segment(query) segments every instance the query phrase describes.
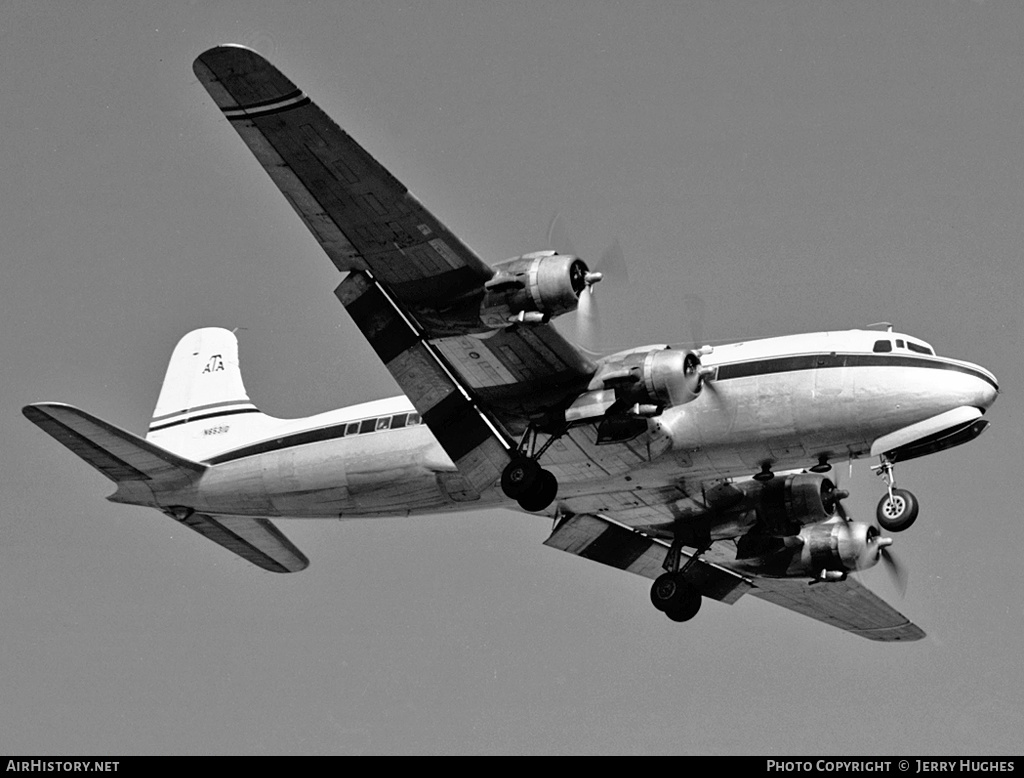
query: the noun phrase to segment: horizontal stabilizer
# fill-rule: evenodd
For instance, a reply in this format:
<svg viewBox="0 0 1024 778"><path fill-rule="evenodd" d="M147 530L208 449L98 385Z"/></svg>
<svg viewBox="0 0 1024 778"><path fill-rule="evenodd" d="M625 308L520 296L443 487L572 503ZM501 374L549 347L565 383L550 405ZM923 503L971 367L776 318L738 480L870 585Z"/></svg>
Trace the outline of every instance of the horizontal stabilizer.
<svg viewBox="0 0 1024 778"><path fill-rule="evenodd" d="M268 519L240 517L215 517L205 514L193 513L179 522L259 567L272 572L280 573L299 572L309 566L309 559Z"/></svg>
<svg viewBox="0 0 1024 778"><path fill-rule="evenodd" d="M183 458L73 406L57 403L40 403L23 407L23 414L31 421L114 482L133 481L158 481L164 484L195 479L206 469L205 465Z"/></svg>

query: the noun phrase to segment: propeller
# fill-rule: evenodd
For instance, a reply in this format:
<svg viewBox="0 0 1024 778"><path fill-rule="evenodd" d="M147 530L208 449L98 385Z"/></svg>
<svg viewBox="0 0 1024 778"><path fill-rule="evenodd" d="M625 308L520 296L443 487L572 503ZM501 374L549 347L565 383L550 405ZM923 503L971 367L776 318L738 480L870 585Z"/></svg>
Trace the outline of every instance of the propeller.
<svg viewBox="0 0 1024 778"><path fill-rule="evenodd" d="M616 238L603 253L585 277L586 288L581 292L576 313L577 343L586 350L596 353L601 351L602 344L599 312L595 296L595 284L608 277L616 284L629 282L629 275L621 245ZM553 215L549 225L547 237L549 246L558 253L579 256L569 236L561 213L556 211Z"/></svg>
<svg viewBox="0 0 1024 778"><path fill-rule="evenodd" d="M847 490L838 488L838 485L831 480L826 479L826 484L823 495L823 501L826 508L831 507L832 511L847 523L851 522L851 517L841 501L851 496Z"/></svg>
<svg viewBox="0 0 1024 778"><path fill-rule="evenodd" d="M894 585L901 596L905 595L907 585L908 573L905 567L898 562L896 557L888 547L892 542L892 538L880 538L880 541L889 541L886 544L881 546L879 552L883 563Z"/></svg>
<svg viewBox="0 0 1024 778"><path fill-rule="evenodd" d="M900 564L889 547L894 543L893 538L881 536L879 529L872 525L868 530L868 537L877 550L876 560L882 562L894 585L901 596L905 595L908 575L904 566Z"/></svg>

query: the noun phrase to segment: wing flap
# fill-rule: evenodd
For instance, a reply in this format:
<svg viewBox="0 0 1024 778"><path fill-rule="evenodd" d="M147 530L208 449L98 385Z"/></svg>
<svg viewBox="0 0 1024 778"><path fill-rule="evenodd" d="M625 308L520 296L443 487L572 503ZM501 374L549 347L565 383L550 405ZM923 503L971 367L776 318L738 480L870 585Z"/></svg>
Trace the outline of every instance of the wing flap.
<svg viewBox="0 0 1024 778"><path fill-rule="evenodd" d="M664 572L663 565L668 546L664 541L652 538L606 517L587 514L577 514L561 522L543 544L558 549L654 580ZM688 569L686 577L704 596L730 604L752 588L749 579L718 565L701 560ZM684 556L692 556L684 550Z"/></svg>
<svg viewBox="0 0 1024 778"><path fill-rule="evenodd" d="M111 480L118 483L125 481L159 481L165 483L192 480L205 471L206 466L172 453L129 432L117 427L73 406L57 403L39 403L23 407L23 414L31 421Z"/></svg>
<svg viewBox="0 0 1024 778"><path fill-rule="evenodd" d="M193 513L179 522L204 537L265 570L278 573L299 572L309 566L309 559L269 520L261 518L215 516L199 513Z"/></svg>
<svg viewBox="0 0 1024 778"><path fill-rule="evenodd" d="M415 326L380 286L363 273L352 271L337 289L336 294L370 344L401 387L470 487L467 498L492 485L499 477L509 458L508 453L511 444L500 437L429 345Z"/></svg>

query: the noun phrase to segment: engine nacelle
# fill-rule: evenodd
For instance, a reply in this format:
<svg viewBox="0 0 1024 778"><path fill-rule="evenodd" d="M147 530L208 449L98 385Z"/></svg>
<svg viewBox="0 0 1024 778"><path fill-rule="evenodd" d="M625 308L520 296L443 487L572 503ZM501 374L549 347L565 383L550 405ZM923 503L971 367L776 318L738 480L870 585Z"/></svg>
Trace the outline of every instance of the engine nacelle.
<svg viewBox="0 0 1024 778"><path fill-rule="evenodd" d="M498 264L493 278L485 284L485 291L480 310L480 320L488 328L501 329L516 323L540 323L576 309L581 295L587 286L589 270L586 264L574 255L562 255L550 251L529 254Z"/></svg>
<svg viewBox="0 0 1024 778"><path fill-rule="evenodd" d="M809 574L827 579L823 572L842 573L868 569L878 563L882 548L893 542L888 538L882 538L877 527L861 522L847 522L837 518L828 522L805 526L797 536L803 543L799 556L794 558L789 571L791 575Z"/></svg>
<svg viewBox="0 0 1024 778"><path fill-rule="evenodd" d="M779 535L797 534L800 526L824 522L836 514L838 499L847 496L847 492L839 492L832 481L823 475L814 473L797 473L773 478L765 482L755 480L725 485L709 492L708 498L714 503L720 499L717 491L721 491L722 509L728 509L726 501L731 498L737 502L735 495L737 490L743 494L742 504L757 509L758 519L769 533Z"/></svg>
<svg viewBox="0 0 1024 778"><path fill-rule="evenodd" d="M588 387L591 391L614 390L617 402L621 405L653 406L659 409L691 402L700 394L703 382L700 358L696 352L688 350L676 350L665 346L644 351L627 352L609 357L597 372Z"/></svg>

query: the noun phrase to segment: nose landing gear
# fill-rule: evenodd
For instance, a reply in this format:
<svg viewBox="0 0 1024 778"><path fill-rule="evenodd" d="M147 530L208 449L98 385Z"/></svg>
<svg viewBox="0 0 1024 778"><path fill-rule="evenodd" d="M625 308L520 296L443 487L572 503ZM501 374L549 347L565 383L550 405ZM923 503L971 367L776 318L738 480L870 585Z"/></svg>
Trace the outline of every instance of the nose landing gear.
<svg viewBox="0 0 1024 778"><path fill-rule="evenodd" d="M917 519L919 510L919 504L915 495L908 490L896 488L894 474L894 463L883 455L880 464L872 467L884 480L887 488L887 494L883 495L876 509L876 518L880 526L887 531L894 533L903 531L909 528Z"/></svg>

